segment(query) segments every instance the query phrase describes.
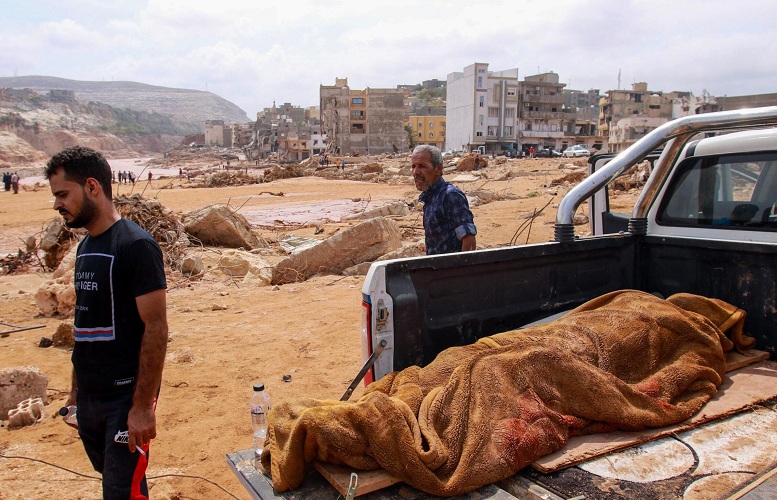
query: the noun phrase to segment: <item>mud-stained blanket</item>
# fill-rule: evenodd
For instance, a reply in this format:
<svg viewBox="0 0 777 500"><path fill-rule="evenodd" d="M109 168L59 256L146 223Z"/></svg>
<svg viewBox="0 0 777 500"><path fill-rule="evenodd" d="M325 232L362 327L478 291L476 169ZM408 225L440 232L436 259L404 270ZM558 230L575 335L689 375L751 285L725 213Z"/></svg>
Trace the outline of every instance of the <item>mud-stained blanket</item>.
<svg viewBox="0 0 777 500"><path fill-rule="evenodd" d="M461 494L510 476L541 456L561 448L574 435L615 430L635 430L672 424L691 417L716 393L725 373L725 352L737 345L745 349L755 341L741 333L746 312L722 301L683 293L664 300L643 292L626 290L606 294L584 304L554 322L491 336L470 345L447 349L425 368L412 367L391 374L370 385L358 402L345 402L309 399L279 405L269 413L270 429L261 464L271 472L274 487L278 492L295 488L302 482L307 464L316 461L345 465L357 469L384 469L409 484L431 494L447 496Z"/></svg>

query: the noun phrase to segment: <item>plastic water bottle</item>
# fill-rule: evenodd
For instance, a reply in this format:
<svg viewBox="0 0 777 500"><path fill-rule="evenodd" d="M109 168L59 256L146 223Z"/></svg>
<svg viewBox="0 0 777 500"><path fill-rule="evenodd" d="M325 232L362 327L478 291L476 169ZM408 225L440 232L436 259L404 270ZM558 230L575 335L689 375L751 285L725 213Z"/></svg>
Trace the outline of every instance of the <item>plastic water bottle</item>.
<svg viewBox="0 0 777 500"><path fill-rule="evenodd" d="M271 408L271 401L263 383L258 383L253 385L253 393L250 399L250 410L253 428L253 438L255 465L259 468L259 459L263 450L264 443L267 436L268 426L267 414Z"/></svg>
<svg viewBox="0 0 777 500"><path fill-rule="evenodd" d="M71 405L64 407L60 408L59 415L62 416L64 422L74 428L78 428L77 417L76 418L77 408L75 405Z"/></svg>

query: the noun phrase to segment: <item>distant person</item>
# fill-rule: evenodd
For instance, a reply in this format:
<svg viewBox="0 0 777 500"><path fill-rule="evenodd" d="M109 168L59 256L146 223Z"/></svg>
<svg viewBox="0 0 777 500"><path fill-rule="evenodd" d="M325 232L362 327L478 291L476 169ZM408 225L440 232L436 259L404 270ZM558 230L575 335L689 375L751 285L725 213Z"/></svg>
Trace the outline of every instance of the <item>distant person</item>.
<svg viewBox="0 0 777 500"><path fill-rule="evenodd" d="M462 191L442 178L443 163L442 154L438 148L428 145L419 145L413 151L411 158L412 175L417 189L421 192L419 199L424 205L423 222L425 233L426 254L431 255L475 250L477 229L465 195Z"/></svg>
<svg viewBox="0 0 777 500"><path fill-rule="evenodd" d="M346 164L344 159L341 160L340 168L341 166L341 171L345 171L344 170Z"/></svg>
<svg viewBox="0 0 777 500"><path fill-rule="evenodd" d="M18 194L19 190L19 188L20 176L15 172L14 171L11 175L11 184L13 191L14 194Z"/></svg>
<svg viewBox="0 0 777 500"><path fill-rule="evenodd" d="M102 474L103 498L148 498L148 489L145 476L150 442L157 434L155 411L162 378L168 334L166 311L166 283L163 254L154 238L132 221L121 217L113 203L109 164L101 154L89 148L77 146L60 151L48 161L45 172L55 199L53 208L60 213L69 228L86 228L87 234L77 246L74 275L76 295L74 323L75 345L71 356L73 367L72 385L66 405L77 405L78 432L88 457L96 471Z"/></svg>
<svg viewBox="0 0 777 500"><path fill-rule="evenodd" d="M182 168L179 167L179 178L180 180L183 176L183 173Z"/></svg>
<svg viewBox="0 0 777 500"><path fill-rule="evenodd" d="M534 158L535 156L535 151L533 147L531 147L530 146L529 153L530 158Z"/></svg>
<svg viewBox="0 0 777 500"><path fill-rule="evenodd" d="M5 172L3 176L4 189L8 192L11 188L11 175L9 172Z"/></svg>
<svg viewBox="0 0 777 500"><path fill-rule="evenodd" d="M152 179L152 173L150 170L148 173L148 181L150 182Z"/></svg>

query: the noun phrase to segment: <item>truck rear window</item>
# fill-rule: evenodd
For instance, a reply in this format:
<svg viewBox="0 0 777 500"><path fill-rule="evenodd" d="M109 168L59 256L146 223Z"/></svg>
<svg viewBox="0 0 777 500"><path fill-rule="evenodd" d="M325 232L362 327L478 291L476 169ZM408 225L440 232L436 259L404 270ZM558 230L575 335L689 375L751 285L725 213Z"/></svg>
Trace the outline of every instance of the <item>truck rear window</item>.
<svg viewBox="0 0 777 500"><path fill-rule="evenodd" d="M657 222L662 225L675 226L707 226L719 229L743 229L777 231L777 152L690 158L683 161L675 171L658 211Z"/></svg>

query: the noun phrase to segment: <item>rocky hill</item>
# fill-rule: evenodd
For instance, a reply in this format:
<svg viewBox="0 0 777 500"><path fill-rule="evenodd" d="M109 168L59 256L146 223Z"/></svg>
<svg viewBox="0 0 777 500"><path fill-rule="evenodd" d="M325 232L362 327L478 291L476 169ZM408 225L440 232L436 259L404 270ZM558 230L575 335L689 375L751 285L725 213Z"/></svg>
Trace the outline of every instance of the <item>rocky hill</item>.
<svg viewBox="0 0 777 500"><path fill-rule="evenodd" d="M248 119L243 111L233 104L211 93L191 90L158 87L130 82L81 82L49 77L16 77L12 78L0 78L0 162L8 162L14 167L26 164L40 164L62 148L77 144L95 148L112 157L127 157L162 153L179 144L187 135L201 134L206 120L219 119L229 123L246 123Z"/></svg>
<svg viewBox="0 0 777 500"><path fill-rule="evenodd" d="M175 124L191 133L202 132L206 120L223 120L227 123L244 123L250 121L245 112L234 104L212 93L203 91L163 87L134 82L103 82L81 81L45 76L21 76L17 77L0 77L0 88L29 89L45 93L51 90L71 90L78 100L86 102L100 102L118 109L127 109L169 115Z"/></svg>

